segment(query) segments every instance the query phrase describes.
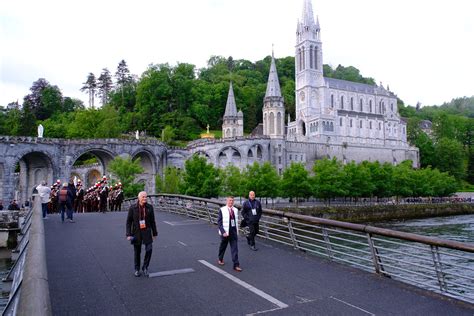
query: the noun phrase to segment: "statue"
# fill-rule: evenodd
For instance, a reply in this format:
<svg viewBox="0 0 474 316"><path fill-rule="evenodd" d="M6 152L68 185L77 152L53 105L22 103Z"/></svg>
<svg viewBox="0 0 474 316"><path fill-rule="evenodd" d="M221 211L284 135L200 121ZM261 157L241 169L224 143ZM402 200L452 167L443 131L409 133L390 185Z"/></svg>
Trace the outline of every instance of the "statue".
<svg viewBox="0 0 474 316"><path fill-rule="evenodd" d="M135 137L138 141L139 139L139 132L140 131L136 130Z"/></svg>
<svg viewBox="0 0 474 316"><path fill-rule="evenodd" d="M207 124L207 134L209 134L209 128L210 128L209 124Z"/></svg>
<svg viewBox="0 0 474 316"><path fill-rule="evenodd" d="M43 136L44 128L42 124L39 124L38 129L38 138L43 138Z"/></svg>

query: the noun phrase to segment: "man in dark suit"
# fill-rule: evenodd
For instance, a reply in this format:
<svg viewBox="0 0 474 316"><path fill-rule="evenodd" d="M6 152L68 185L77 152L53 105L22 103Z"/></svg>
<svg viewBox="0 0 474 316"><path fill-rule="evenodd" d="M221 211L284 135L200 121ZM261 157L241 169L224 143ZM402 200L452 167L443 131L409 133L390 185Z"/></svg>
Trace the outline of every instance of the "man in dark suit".
<svg viewBox="0 0 474 316"><path fill-rule="evenodd" d="M224 265L223 257L228 244L230 243L233 265L235 271L240 272L243 270L240 267L238 256L238 232L239 228L238 213L238 209L233 206L234 202L234 198L232 196L228 196L226 206L221 207L218 213L218 232L221 237L218 256L218 265Z"/></svg>
<svg viewBox="0 0 474 316"><path fill-rule="evenodd" d="M140 269L141 249L143 243L145 246L145 253L142 271L145 276L148 276L148 268L152 253L152 244L157 235L157 231L153 207L147 203L147 193L143 191L138 194L138 203L130 206L128 213L126 224L126 234L127 238L134 246L134 257L135 271L134 275L137 277L141 276Z"/></svg>
<svg viewBox="0 0 474 316"><path fill-rule="evenodd" d="M258 250L255 245L255 237L259 231L259 221L262 214L262 210L261 203L255 197L255 191L250 191L248 200L244 202L242 211L242 215L246 222L249 228L249 234L245 237L247 237L247 241L249 245L252 250L256 251Z"/></svg>

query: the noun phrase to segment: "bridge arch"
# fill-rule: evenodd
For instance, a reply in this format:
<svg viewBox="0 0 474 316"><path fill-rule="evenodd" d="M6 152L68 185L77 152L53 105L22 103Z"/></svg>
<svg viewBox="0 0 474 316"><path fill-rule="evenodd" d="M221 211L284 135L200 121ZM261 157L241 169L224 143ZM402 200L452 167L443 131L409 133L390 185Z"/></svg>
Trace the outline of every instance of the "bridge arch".
<svg viewBox="0 0 474 316"><path fill-rule="evenodd" d="M157 161L156 163L157 157L154 155L155 154L144 148L140 148L133 153L132 159L140 158L140 163L144 170L144 172L138 175L136 181L139 183L144 183L144 189L150 194L155 194L155 180L154 178L157 173Z"/></svg>
<svg viewBox="0 0 474 316"><path fill-rule="evenodd" d="M14 176L14 196L22 203L28 200L36 187L43 180L47 182L47 184L51 185L54 179L56 168L53 157L47 152L43 151L37 151L33 149L24 151L17 155L12 165L10 174ZM15 169L19 166L19 170Z"/></svg>
<svg viewBox="0 0 474 316"><path fill-rule="evenodd" d="M66 167L66 171L64 175L68 180L71 176L71 172L72 166L74 166L77 160L82 156L86 154L90 154L96 157L98 162L100 166L98 169L103 175L106 174L108 166L110 162L117 154L107 149L98 147L86 147L73 155L69 161L69 164L64 167ZM90 182L89 176L87 176L87 182ZM93 168L96 169L98 168Z"/></svg>
<svg viewBox="0 0 474 316"><path fill-rule="evenodd" d="M227 146L220 150L217 155L217 167L223 168L227 166L228 165L233 165L238 167L241 168L242 164L242 159L243 155L242 154L239 150L238 148L231 146Z"/></svg>

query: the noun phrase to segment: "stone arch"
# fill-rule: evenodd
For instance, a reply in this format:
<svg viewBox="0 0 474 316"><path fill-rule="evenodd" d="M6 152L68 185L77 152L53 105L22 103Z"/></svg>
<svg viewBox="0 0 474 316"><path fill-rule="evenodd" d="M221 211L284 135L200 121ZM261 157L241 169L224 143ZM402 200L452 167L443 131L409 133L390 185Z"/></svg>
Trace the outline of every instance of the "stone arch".
<svg viewBox="0 0 474 316"><path fill-rule="evenodd" d="M69 176L69 173L72 167L81 156L85 154L90 154L96 157L100 164L102 168L101 169L102 174L106 174L108 168L108 164L113 160L113 158L118 155L107 149L102 148L98 147L90 147L82 150L75 154L70 160L70 165L67 165L66 168L67 172L65 174Z"/></svg>
<svg viewBox="0 0 474 316"><path fill-rule="evenodd" d="M132 155L132 159L140 158L140 163L144 170L141 174L137 175L137 182L141 180L145 183L144 189L151 194L155 193L155 183L154 178L156 174L156 159L155 155L151 152L145 149L141 148Z"/></svg>
<svg viewBox="0 0 474 316"><path fill-rule="evenodd" d="M228 146L219 151L218 155L217 156L217 166L223 168L227 166L228 165L232 165L236 166L240 168L242 164L242 155L238 149L232 146Z"/></svg>
<svg viewBox="0 0 474 316"><path fill-rule="evenodd" d="M19 172L16 176L19 181L15 181L14 189L15 193L15 198L19 200L19 204L29 200L34 189L42 180L46 181L49 185L53 182L54 170L53 158L47 152L30 150L17 155L17 159L13 164L11 174L15 175L15 169L18 163L20 168Z"/></svg>

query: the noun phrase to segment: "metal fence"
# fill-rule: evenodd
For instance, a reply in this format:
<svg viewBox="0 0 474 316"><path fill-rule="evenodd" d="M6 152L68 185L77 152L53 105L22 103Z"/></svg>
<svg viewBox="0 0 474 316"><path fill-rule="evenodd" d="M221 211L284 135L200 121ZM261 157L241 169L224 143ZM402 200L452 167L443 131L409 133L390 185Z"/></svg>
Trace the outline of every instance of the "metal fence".
<svg viewBox="0 0 474 316"><path fill-rule="evenodd" d="M474 304L474 244L457 242L407 233L365 225L355 224L272 210L265 208L260 223L260 237L293 247L297 249L324 257L332 261L343 263L433 291ZM179 195L160 194L148 196L157 210L185 215L191 218L217 224L217 210L225 204L219 201ZM124 205L127 209L131 203L136 203L136 199L128 199Z"/></svg>

